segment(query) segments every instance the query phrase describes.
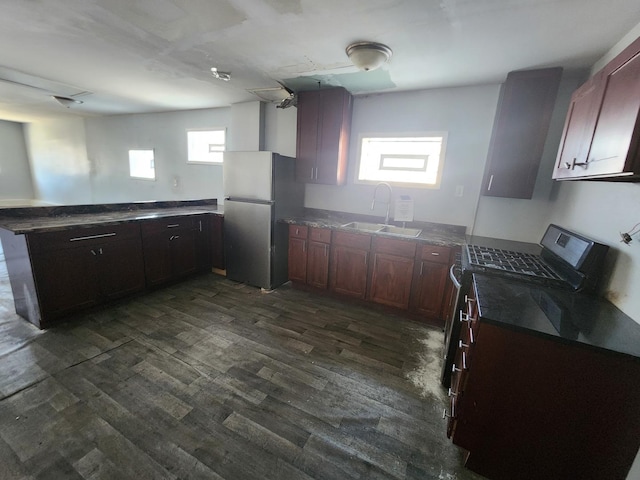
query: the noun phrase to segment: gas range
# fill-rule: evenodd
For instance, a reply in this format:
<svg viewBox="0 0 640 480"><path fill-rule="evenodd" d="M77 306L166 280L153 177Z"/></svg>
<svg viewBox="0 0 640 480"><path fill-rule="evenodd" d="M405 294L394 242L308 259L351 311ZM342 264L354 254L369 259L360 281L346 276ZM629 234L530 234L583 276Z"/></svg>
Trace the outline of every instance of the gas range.
<svg viewBox="0 0 640 480"><path fill-rule="evenodd" d="M481 273L504 276L527 282L573 290L593 289L601 275L602 263L609 247L552 224L548 228L541 242L542 250L540 255L470 244L463 250L462 261L463 271L473 273Z"/></svg>

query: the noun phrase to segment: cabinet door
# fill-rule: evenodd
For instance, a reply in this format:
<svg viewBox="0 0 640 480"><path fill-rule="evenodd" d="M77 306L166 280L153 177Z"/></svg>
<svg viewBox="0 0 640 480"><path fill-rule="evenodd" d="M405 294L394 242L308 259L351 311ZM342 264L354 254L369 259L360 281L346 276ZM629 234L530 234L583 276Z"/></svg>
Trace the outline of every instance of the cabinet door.
<svg viewBox="0 0 640 480"><path fill-rule="evenodd" d="M530 199L532 195L560 80L562 69L557 68L510 72L504 85L494 125L490 146L482 194L489 196Z"/></svg>
<svg viewBox="0 0 640 480"><path fill-rule="evenodd" d="M352 101L351 95L345 90L340 88L321 90L321 113L316 168L315 183L338 185L344 184L346 177L346 171L348 143L350 132Z"/></svg>
<svg viewBox="0 0 640 480"><path fill-rule="evenodd" d="M308 284L317 288L326 289L328 284L329 260L329 244L325 243L310 241L308 249L307 268L306 278Z"/></svg>
<svg viewBox="0 0 640 480"><path fill-rule="evenodd" d="M289 280L302 283L306 283L307 277L307 239L290 237L289 241L288 254L289 275L288 276Z"/></svg>
<svg viewBox="0 0 640 480"><path fill-rule="evenodd" d="M107 299L116 298L144 290L145 284L144 266L141 240L139 234L137 237L109 242L97 247L97 269L100 286L100 295Z"/></svg>
<svg viewBox="0 0 640 480"><path fill-rule="evenodd" d="M221 270L225 270L224 243L224 217L220 215L213 215L210 222L211 234L212 264L213 267Z"/></svg>
<svg viewBox="0 0 640 480"><path fill-rule="evenodd" d="M297 116L297 138L296 161L296 180L300 182L313 182L315 178L315 170L318 147L318 140L320 109L320 96L319 91L311 91L298 93Z"/></svg>
<svg viewBox="0 0 640 480"><path fill-rule="evenodd" d="M143 233L142 239L143 245L145 272L146 281L150 285L158 285L169 281L172 277L172 268L171 251L169 243L169 236L164 232L157 232L155 233Z"/></svg>
<svg viewBox="0 0 640 480"><path fill-rule="evenodd" d="M95 247L84 246L76 248L70 248L34 255L32 261L37 291L41 307L43 320L48 321L59 317L67 312L94 305L98 302L100 296L96 264L98 252Z"/></svg>
<svg viewBox="0 0 640 480"><path fill-rule="evenodd" d="M597 111L602 98L603 90L602 75L596 75L575 91L572 96L559 149L556 165L553 175L555 179L569 178L581 174L581 169L575 170L575 165L585 163L589 151L590 143L595 127Z"/></svg>
<svg viewBox="0 0 640 480"><path fill-rule="evenodd" d="M438 319L442 319L442 309L445 298L445 292L448 275L448 265L441 263L437 263L424 260L420 260L414 282L413 309L429 318Z"/></svg>
<svg viewBox="0 0 640 480"><path fill-rule="evenodd" d="M414 259L385 253L375 253L373 266L370 292L369 297L372 301L398 308L407 309L409 305L414 264Z"/></svg>
<svg viewBox="0 0 640 480"><path fill-rule="evenodd" d="M604 69L605 79L604 94L588 157L588 163L582 168L582 174L590 176L629 174L634 174L634 162L637 156L638 132L638 124L640 108L640 52L619 66Z"/></svg>
<svg viewBox="0 0 640 480"><path fill-rule="evenodd" d="M183 229L185 230L176 231L171 234L168 242L170 250L171 268L171 277L176 278L183 277L199 271L200 263L198 244L199 242L199 231L195 229Z"/></svg>
<svg viewBox="0 0 640 480"><path fill-rule="evenodd" d="M332 245L330 256L330 288L334 292L354 297L364 299L366 294L368 261L369 251L341 245Z"/></svg>

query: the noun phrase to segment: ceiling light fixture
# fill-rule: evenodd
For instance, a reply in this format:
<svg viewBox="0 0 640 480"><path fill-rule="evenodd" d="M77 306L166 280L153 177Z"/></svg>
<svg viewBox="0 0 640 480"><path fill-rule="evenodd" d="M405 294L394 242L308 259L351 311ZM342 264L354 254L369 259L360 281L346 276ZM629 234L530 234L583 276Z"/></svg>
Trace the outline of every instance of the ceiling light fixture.
<svg viewBox="0 0 640 480"><path fill-rule="evenodd" d="M373 42L357 42L350 45L346 49L346 53L355 66L361 70L368 71L375 70L388 61L392 55L392 50L385 45Z"/></svg>
<svg viewBox="0 0 640 480"><path fill-rule="evenodd" d="M62 105L67 108L69 108L72 106L78 105L83 103L83 101L78 100L68 97L52 95L52 98Z"/></svg>
<svg viewBox="0 0 640 480"><path fill-rule="evenodd" d="M224 72L218 71L217 67L212 67L211 70L213 77L220 80L225 81L229 81L231 78L231 74L228 72Z"/></svg>

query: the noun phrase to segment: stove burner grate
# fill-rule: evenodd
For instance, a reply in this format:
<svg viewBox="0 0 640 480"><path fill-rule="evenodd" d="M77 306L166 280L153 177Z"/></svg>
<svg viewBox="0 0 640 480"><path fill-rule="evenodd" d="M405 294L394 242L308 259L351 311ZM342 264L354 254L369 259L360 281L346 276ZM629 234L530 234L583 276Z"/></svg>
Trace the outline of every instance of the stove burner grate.
<svg viewBox="0 0 640 480"><path fill-rule="evenodd" d="M467 245L468 259L471 265L492 269L501 270L518 274L557 280L563 279L549 267L539 256L531 254L474 245Z"/></svg>

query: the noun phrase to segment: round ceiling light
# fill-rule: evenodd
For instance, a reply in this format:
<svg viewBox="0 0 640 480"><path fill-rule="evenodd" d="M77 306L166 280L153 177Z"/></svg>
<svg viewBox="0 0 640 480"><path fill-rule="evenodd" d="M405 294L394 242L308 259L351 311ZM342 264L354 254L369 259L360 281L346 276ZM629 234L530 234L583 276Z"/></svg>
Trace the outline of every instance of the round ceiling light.
<svg viewBox="0 0 640 480"><path fill-rule="evenodd" d="M362 70L367 71L374 70L378 68L389 60L392 54L392 50L385 45L373 42L358 42L350 45L346 48L346 53L356 67Z"/></svg>

